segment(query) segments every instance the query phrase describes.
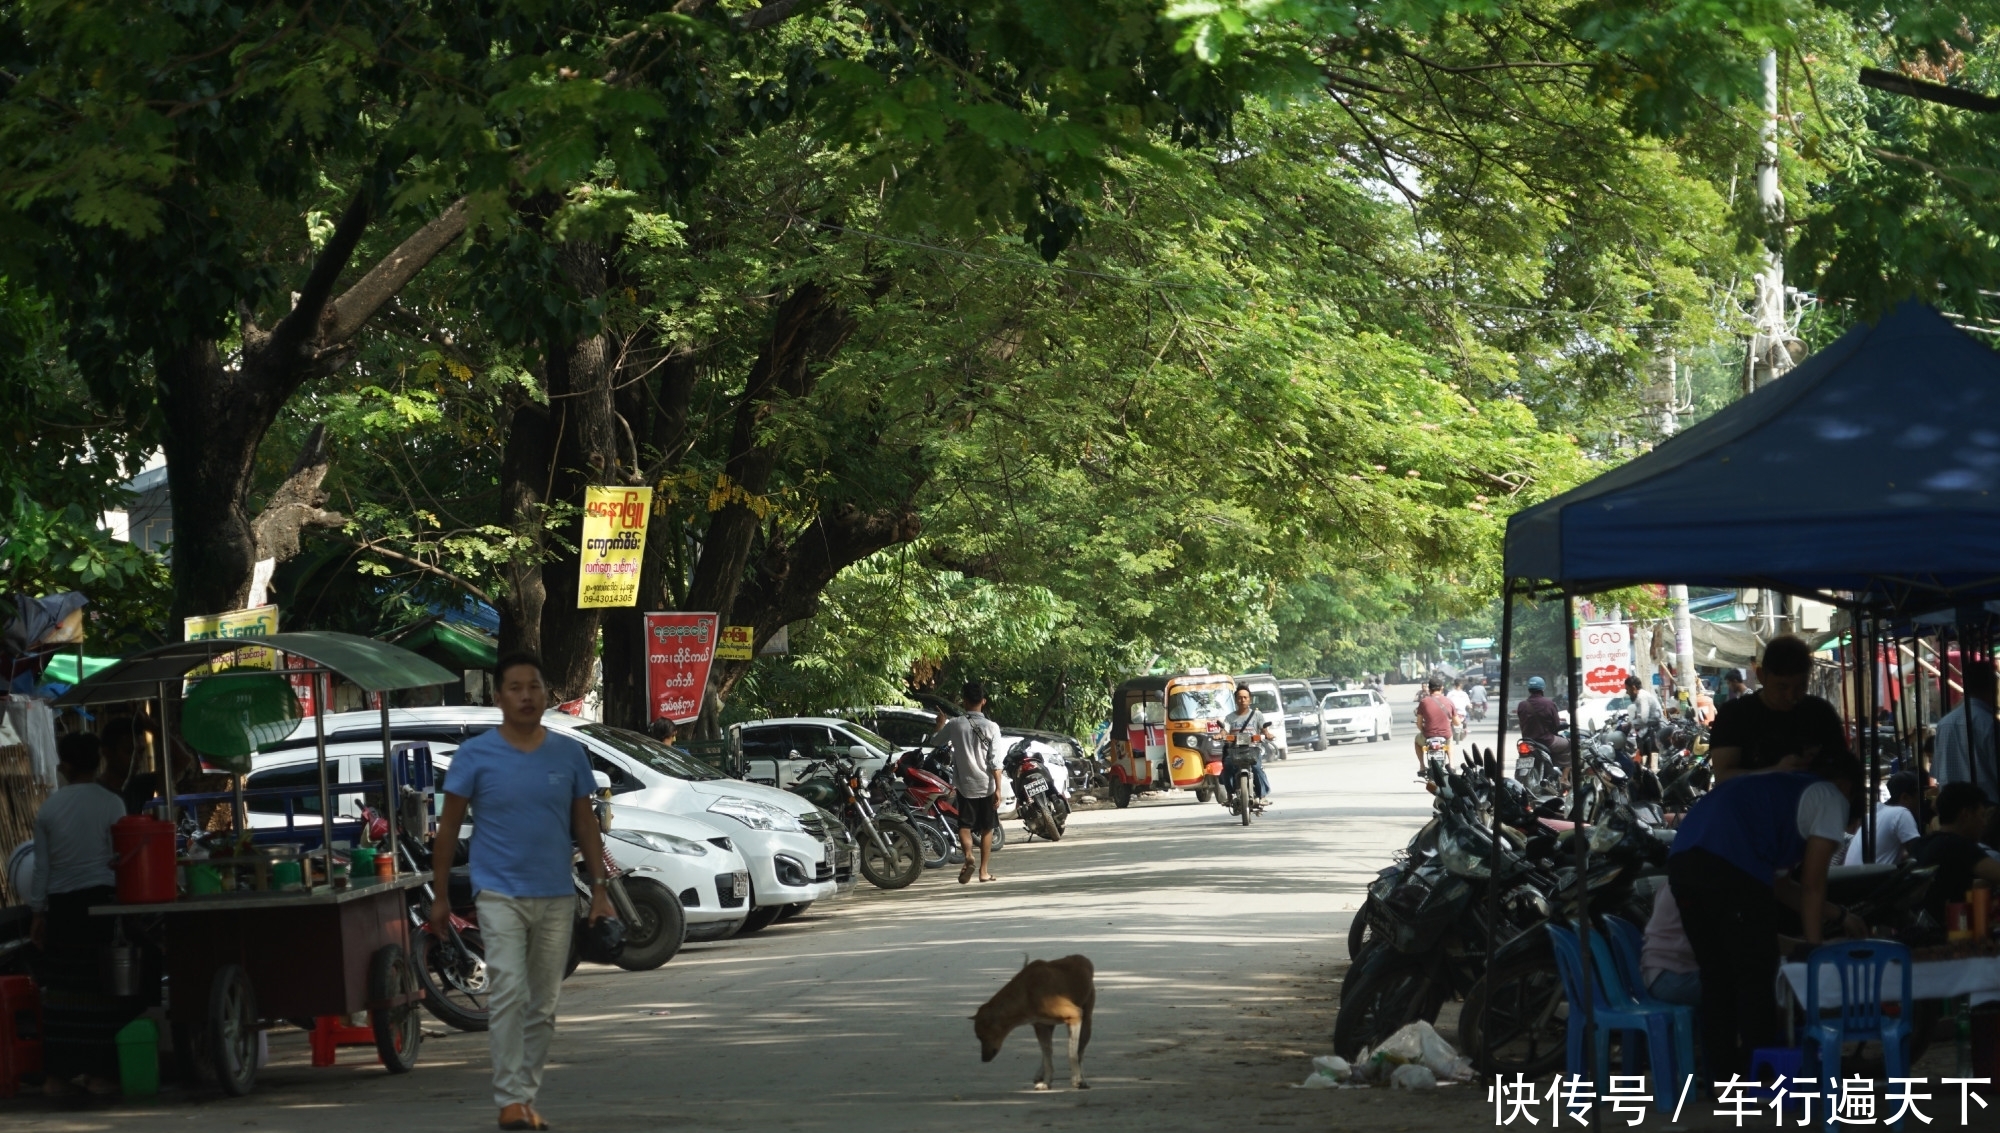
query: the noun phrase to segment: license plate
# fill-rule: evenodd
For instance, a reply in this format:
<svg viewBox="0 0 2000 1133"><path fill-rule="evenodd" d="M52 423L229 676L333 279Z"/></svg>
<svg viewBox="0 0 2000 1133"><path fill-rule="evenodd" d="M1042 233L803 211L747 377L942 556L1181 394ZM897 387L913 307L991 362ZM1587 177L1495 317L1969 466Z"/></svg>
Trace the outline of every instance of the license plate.
<svg viewBox="0 0 2000 1133"><path fill-rule="evenodd" d="M1026 789L1032 795L1036 795L1047 792L1047 785L1038 780L1029 782Z"/></svg>
<svg viewBox="0 0 2000 1133"><path fill-rule="evenodd" d="M733 875L732 897L736 899L742 899L747 897L749 893L749 878L747 872L738 872Z"/></svg>

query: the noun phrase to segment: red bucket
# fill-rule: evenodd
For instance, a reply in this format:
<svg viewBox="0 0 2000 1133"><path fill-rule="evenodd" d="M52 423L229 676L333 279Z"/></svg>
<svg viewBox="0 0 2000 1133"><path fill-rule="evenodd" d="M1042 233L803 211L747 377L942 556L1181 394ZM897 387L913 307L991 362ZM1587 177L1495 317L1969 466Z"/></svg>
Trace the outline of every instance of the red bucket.
<svg viewBox="0 0 2000 1133"><path fill-rule="evenodd" d="M175 841L175 829L172 823L142 816L127 816L114 823L112 829L118 902L128 904L145 904L171 902L177 899Z"/></svg>

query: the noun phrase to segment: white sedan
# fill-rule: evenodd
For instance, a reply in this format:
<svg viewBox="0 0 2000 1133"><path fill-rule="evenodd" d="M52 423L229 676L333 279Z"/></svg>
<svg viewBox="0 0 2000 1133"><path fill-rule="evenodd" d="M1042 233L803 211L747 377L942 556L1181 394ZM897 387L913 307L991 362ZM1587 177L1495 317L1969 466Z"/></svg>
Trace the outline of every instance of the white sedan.
<svg viewBox="0 0 2000 1133"><path fill-rule="evenodd" d="M1390 737L1393 720L1393 709L1379 693L1371 688L1327 693L1321 700L1323 730L1329 743L1338 743L1350 740L1385 740Z"/></svg>

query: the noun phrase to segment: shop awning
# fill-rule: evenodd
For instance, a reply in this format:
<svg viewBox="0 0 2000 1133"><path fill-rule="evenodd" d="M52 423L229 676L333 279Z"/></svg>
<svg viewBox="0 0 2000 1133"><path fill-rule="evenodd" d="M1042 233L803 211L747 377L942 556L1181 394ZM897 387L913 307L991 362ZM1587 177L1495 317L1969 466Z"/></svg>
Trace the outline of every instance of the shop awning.
<svg viewBox="0 0 2000 1133"><path fill-rule="evenodd" d="M161 682L180 681L187 672L221 655L255 645L309 660L332 671L368 693L452 683L460 678L436 663L398 646L354 635L327 631L306 631L247 638L178 642L135 653L72 687L54 702L59 706L116 702L153 696Z"/></svg>
<svg viewBox="0 0 2000 1133"><path fill-rule="evenodd" d="M2000 597L2000 355L1926 306L1910 301L1873 326L1860 325L1780 379L1615 470L1511 518L1504 552L1507 577L1587 592L1640 582L1766 587L1796 594L1863 592L1874 605L1913 609Z"/></svg>

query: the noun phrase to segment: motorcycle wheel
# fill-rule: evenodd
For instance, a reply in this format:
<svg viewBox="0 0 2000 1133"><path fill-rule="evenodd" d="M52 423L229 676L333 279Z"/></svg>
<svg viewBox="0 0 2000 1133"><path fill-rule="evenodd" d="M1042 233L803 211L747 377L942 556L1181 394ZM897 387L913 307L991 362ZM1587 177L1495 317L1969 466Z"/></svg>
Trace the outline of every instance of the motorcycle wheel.
<svg viewBox="0 0 2000 1133"><path fill-rule="evenodd" d="M1468 990L1459 1018L1459 1044L1482 1073L1510 1075L1519 1073L1536 1079L1560 1070L1565 1062L1569 1007L1552 951L1544 947L1502 961Z"/></svg>
<svg viewBox="0 0 2000 1133"><path fill-rule="evenodd" d="M1131 785L1122 781L1115 781L1111 783L1110 790L1111 799L1115 808L1123 809L1129 806L1133 793Z"/></svg>
<svg viewBox="0 0 2000 1133"><path fill-rule="evenodd" d="M946 832L930 822L918 821L913 823L923 841L924 853L924 863L926 868L940 868L949 863L952 855L953 843Z"/></svg>
<svg viewBox="0 0 2000 1133"><path fill-rule="evenodd" d="M617 961L617 966L627 971L648 971L662 966L677 954L685 939L686 919L679 898L663 886L649 879L627 876L624 887L636 914L634 922L626 926L625 945Z"/></svg>
<svg viewBox="0 0 2000 1133"><path fill-rule="evenodd" d="M1211 799L1211 794L1208 788L1204 787L1198 787L1194 789L1195 797L1199 803L1207 803Z"/></svg>
<svg viewBox="0 0 2000 1133"><path fill-rule="evenodd" d="M1435 1015L1436 1007L1431 1006L1431 982L1423 960L1391 949L1380 949L1350 968L1343 989L1332 1038L1335 1053L1352 1061L1362 1048L1380 1044L1405 1025Z"/></svg>
<svg viewBox="0 0 2000 1133"><path fill-rule="evenodd" d="M1053 808L1045 799L1037 803L1036 825L1033 832L1051 842L1059 841L1063 833L1063 828Z"/></svg>
<svg viewBox="0 0 2000 1133"><path fill-rule="evenodd" d="M1239 772L1237 783L1237 806L1241 819L1241 826L1251 826L1253 809L1252 802L1252 774L1248 771Z"/></svg>
<svg viewBox="0 0 2000 1133"><path fill-rule="evenodd" d="M1363 949L1372 937L1372 896L1367 899L1356 913L1351 923L1348 935L1348 953L1351 960L1358 960Z"/></svg>
<svg viewBox="0 0 2000 1133"><path fill-rule="evenodd" d="M1005 843L1004 824L996 823L991 833L988 850L989 854L996 854L1001 851Z"/></svg>
<svg viewBox="0 0 2000 1133"><path fill-rule="evenodd" d="M425 994L424 1007L438 1020L457 1030L480 1033L488 1029L489 1018L486 1003L488 991L485 967L478 948L476 930L467 929L456 933L458 941L448 947L427 930L412 930L413 965Z"/></svg>
<svg viewBox="0 0 2000 1133"><path fill-rule="evenodd" d="M925 857L922 839L913 826L907 822L878 818L875 825L888 852L877 846L873 838L860 838L859 861L861 873L876 887L886 889L901 889L912 883L923 873Z"/></svg>

